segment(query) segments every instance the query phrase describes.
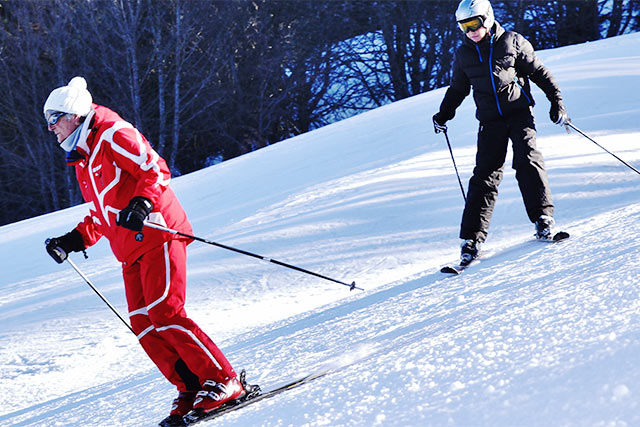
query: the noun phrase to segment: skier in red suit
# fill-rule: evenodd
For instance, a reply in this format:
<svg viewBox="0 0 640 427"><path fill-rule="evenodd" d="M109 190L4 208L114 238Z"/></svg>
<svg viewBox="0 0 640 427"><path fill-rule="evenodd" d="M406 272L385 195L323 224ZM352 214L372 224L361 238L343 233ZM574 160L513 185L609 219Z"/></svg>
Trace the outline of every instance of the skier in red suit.
<svg viewBox="0 0 640 427"><path fill-rule="evenodd" d="M70 252L83 251L104 236L108 239L115 257L121 262L131 325L143 348L162 373L180 392L164 425L181 425L182 417L193 409L202 412L210 412L226 402L243 396L245 392L242 382L226 358L214 343L187 315L184 308L186 281L186 247L191 241L180 236L144 226L145 219L190 235L192 231L187 216L169 185L171 175L166 164L141 133L112 110L93 103L84 78L75 76L68 85L52 90L43 108L49 131L54 132L60 145L67 153L67 163L75 166L76 176L84 199L89 205L89 214L70 233L48 240L46 251L61 264Z"/></svg>

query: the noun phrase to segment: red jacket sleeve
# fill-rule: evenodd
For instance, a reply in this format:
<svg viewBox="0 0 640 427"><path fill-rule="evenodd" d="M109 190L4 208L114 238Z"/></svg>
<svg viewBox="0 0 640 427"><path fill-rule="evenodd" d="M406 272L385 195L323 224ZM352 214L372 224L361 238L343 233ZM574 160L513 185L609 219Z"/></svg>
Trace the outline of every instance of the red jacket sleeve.
<svg viewBox="0 0 640 427"><path fill-rule="evenodd" d="M83 222L79 223L76 228L81 234L83 238L84 243L87 248L95 244L102 236L102 234L96 226L91 216L89 215L84 218Z"/></svg>

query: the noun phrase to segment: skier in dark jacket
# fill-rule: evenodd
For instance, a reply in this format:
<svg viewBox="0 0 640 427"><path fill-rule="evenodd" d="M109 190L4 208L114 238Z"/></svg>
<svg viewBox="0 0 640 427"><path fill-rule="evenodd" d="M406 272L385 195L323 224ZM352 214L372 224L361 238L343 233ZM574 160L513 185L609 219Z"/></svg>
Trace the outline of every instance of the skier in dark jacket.
<svg viewBox="0 0 640 427"><path fill-rule="evenodd" d="M566 124L569 120L562 102L561 93L552 75L537 57L531 44L519 33L504 30L495 20L489 0L462 0L455 14L459 27L465 34L464 41L456 52L451 82L438 112L432 117L436 133L446 130L446 122L454 117L457 108L473 88L473 96L477 108L476 116L480 123L477 145L476 165L469 183L467 198L461 224L460 238L464 240L461 251L461 263L466 264L477 258L480 244L485 241L503 173L509 138L513 147L513 166L529 219L535 224L537 239L549 239L552 235L554 209L542 155L536 148L536 131L532 109L534 102L530 88L530 80L541 88L551 104L550 117L553 122L560 125Z"/></svg>

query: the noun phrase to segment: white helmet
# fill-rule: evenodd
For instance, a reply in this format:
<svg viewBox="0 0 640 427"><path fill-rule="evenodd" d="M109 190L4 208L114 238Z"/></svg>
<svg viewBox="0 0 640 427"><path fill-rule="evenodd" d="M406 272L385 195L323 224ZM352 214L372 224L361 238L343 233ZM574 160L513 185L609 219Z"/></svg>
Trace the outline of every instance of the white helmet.
<svg viewBox="0 0 640 427"><path fill-rule="evenodd" d="M462 0L459 4L455 14L457 23L476 17L480 17L483 22L482 26L488 29L492 28L495 22L493 10L489 0ZM459 24L458 24L462 31L465 31L463 27Z"/></svg>

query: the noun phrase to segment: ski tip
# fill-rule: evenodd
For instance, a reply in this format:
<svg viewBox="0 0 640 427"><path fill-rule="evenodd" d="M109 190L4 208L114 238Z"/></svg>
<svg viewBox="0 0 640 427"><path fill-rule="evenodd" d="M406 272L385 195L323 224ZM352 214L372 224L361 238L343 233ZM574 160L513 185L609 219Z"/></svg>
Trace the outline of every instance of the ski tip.
<svg viewBox="0 0 640 427"><path fill-rule="evenodd" d="M569 238L570 237L569 233L568 233L564 231L560 231L551 236L550 236L546 238L537 238L535 239L541 242L551 243L555 243L563 241Z"/></svg>
<svg viewBox="0 0 640 427"><path fill-rule="evenodd" d="M456 267L449 266L445 266L440 269L441 273L449 274L458 275L460 274L460 270L455 268Z"/></svg>

